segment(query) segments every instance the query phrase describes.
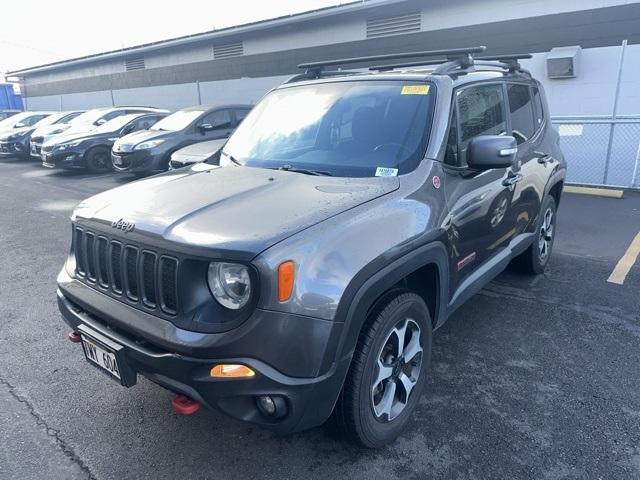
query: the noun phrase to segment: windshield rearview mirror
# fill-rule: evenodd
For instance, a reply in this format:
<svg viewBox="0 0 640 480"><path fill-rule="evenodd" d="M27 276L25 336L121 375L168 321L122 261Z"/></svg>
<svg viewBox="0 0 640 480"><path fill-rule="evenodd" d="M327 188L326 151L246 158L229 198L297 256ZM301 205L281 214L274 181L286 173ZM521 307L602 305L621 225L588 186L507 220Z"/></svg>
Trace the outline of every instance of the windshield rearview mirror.
<svg viewBox="0 0 640 480"><path fill-rule="evenodd" d="M470 167L479 170L487 170L499 168L506 168L510 167L514 164L517 152L517 144L514 136L496 135L482 135L476 137L471 140L468 147L467 160Z"/></svg>

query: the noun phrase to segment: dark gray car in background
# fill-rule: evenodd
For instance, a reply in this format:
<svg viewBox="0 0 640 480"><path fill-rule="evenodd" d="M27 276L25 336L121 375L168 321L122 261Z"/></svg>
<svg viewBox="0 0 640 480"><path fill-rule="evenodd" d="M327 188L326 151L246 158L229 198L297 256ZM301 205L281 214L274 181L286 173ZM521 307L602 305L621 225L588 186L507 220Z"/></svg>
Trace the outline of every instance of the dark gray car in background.
<svg viewBox="0 0 640 480"><path fill-rule="evenodd" d="M168 169L171 156L175 151L189 145L203 141L227 138L252 108L252 105L219 105L215 106L195 106L178 111L168 116L148 130L134 133L123 137L114 144L112 151L112 160L115 171L128 172L139 174L149 174L164 171Z"/></svg>
<svg viewBox="0 0 640 480"><path fill-rule="evenodd" d="M324 71L325 67L390 60L389 55L304 65L306 71L265 95L222 148L220 166L198 164L106 191L81 203L72 214L72 247L58 280L57 299L72 341L82 343L86 359L125 387L135 385L138 373L178 394L172 405L180 413L191 414L202 404L284 434L323 424L331 415L345 433L367 447L378 447L394 440L411 420L430 372L432 334L454 311L511 263L528 274L542 274L550 259L566 168L557 132L553 129L541 84L519 66L516 57L475 60L471 57L484 47L422 53L426 60L445 57L447 61L433 68L382 67L367 73Z"/></svg>

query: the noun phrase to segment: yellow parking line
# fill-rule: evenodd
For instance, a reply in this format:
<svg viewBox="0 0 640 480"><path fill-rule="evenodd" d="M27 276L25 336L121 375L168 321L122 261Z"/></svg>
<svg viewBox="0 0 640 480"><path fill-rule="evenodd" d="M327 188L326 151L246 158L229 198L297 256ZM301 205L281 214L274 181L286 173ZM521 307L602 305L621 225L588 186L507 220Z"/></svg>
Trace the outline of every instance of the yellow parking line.
<svg viewBox="0 0 640 480"><path fill-rule="evenodd" d="M629 246L626 252L618 262L616 266L607 281L611 283L622 285L624 282L631 268L632 268L640 254L640 232L639 232Z"/></svg>
<svg viewBox="0 0 640 480"><path fill-rule="evenodd" d="M625 191L617 189L600 188L590 187L584 187L578 186L568 185L563 187L563 192L604 197L614 198L621 199Z"/></svg>

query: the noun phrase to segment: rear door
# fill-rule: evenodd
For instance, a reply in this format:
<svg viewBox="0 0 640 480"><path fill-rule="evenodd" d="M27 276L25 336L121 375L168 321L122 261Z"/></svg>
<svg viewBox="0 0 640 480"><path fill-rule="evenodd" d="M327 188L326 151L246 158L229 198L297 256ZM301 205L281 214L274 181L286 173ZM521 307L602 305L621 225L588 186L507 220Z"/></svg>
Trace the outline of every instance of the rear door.
<svg viewBox="0 0 640 480"><path fill-rule="evenodd" d="M533 90L531 85L526 83L507 83L506 88L509 111L509 117L512 136L516 139L518 146L516 173L520 180L513 185L513 196L512 205L515 220L514 227L517 234L530 230L535 223L540 207L548 174L546 165L547 157L543 151L543 127L544 119L541 112L536 112L535 100L540 101L538 89Z"/></svg>
<svg viewBox="0 0 640 480"><path fill-rule="evenodd" d="M449 211L444 223L447 232L450 251L451 293L460 287L467 277L488 261L506 245L514 235L512 228L512 204L513 192L508 183L513 173L510 169L503 168L481 171L471 169L467 162L467 152L470 141L478 135L507 135L509 130L504 82L474 84L455 91L454 115L451 122L444 169L446 173L443 183Z"/></svg>

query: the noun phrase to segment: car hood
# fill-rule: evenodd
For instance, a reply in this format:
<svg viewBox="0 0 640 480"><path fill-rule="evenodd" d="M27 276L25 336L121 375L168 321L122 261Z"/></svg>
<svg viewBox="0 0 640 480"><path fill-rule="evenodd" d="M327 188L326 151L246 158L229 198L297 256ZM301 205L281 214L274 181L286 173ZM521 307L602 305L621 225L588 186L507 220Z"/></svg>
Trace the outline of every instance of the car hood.
<svg viewBox="0 0 640 480"><path fill-rule="evenodd" d="M168 136L175 132L170 131L150 130L141 130L126 135L117 140L112 149L117 152L127 152L132 150L134 146L145 141Z"/></svg>
<svg viewBox="0 0 640 480"><path fill-rule="evenodd" d="M183 161L192 159L197 160L206 159L216 153L219 149L223 147L227 140L227 138L219 139L196 143L180 149L173 153L172 160Z"/></svg>
<svg viewBox="0 0 640 480"><path fill-rule="evenodd" d="M229 166L221 168L204 164L197 164L185 171L178 170L128 184L99 194L81 203L74 212L73 219L81 224L86 223L96 224L100 230L152 245L170 242L180 251L188 248L206 251L208 256L236 260L249 260L274 244L302 230L347 210L398 189L398 177L349 178L312 176L298 173L248 167ZM128 233L116 230L119 219L121 224L135 224L134 228Z"/></svg>
<svg viewBox="0 0 640 480"><path fill-rule="evenodd" d="M0 140L7 140L11 136L17 135L18 136L22 136L30 134L35 129L32 127L23 127L21 128L15 128L7 130L0 131Z"/></svg>
<svg viewBox="0 0 640 480"><path fill-rule="evenodd" d="M46 137L63 133L72 126L68 124L55 124L53 125L49 125L37 128L33 133L32 137Z"/></svg>

